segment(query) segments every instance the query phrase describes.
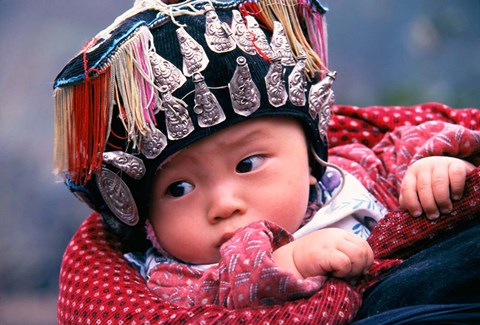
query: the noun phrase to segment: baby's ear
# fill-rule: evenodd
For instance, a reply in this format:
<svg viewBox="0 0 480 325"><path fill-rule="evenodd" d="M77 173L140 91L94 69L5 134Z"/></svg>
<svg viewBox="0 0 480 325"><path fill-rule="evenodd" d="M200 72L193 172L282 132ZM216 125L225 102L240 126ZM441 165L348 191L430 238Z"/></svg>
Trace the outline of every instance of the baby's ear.
<svg viewBox="0 0 480 325"><path fill-rule="evenodd" d="M310 185L314 185L317 184L317 180L316 177L315 177L311 174L309 177L309 183Z"/></svg>

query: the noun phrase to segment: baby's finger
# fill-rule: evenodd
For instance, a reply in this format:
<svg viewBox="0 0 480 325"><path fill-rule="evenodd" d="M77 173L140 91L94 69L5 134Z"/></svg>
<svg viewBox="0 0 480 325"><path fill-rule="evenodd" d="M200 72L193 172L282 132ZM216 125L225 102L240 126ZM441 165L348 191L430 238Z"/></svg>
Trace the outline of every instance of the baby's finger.
<svg viewBox="0 0 480 325"><path fill-rule="evenodd" d="M348 255L341 251L336 251L335 256L334 258L330 259L330 263L328 267L328 268L333 276L339 278L344 278L349 276L352 272L352 267L353 265Z"/></svg>
<svg viewBox="0 0 480 325"><path fill-rule="evenodd" d="M350 263L350 268L349 272L344 276L348 277L355 277L365 273L370 267L374 259L374 255L372 249L364 239L355 235L351 234L343 244L340 248L340 251L344 253L349 259Z"/></svg>
<svg viewBox="0 0 480 325"><path fill-rule="evenodd" d="M401 193L399 199L400 207L407 210L415 217L421 216L422 212L422 207L418 198L417 191L416 178L412 173L407 173L402 181L401 188Z"/></svg>
<svg viewBox="0 0 480 325"><path fill-rule="evenodd" d="M442 213L449 213L452 208L452 203L450 197L450 190L449 173L447 169L442 167L438 167L433 169L431 182L432 190L436 204Z"/></svg>
<svg viewBox="0 0 480 325"><path fill-rule="evenodd" d="M451 198L454 200L460 200L463 195L464 188L465 184L465 180L467 172L465 164L463 161L455 161L450 164L448 169L448 173L450 184Z"/></svg>
<svg viewBox="0 0 480 325"><path fill-rule="evenodd" d="M439 212L435 200L432 188L432 173L429 169L425 172L421 173L420 172L417 178L417 190L419 199L427 218L431 220L435 219L439 217Z"/></svg>

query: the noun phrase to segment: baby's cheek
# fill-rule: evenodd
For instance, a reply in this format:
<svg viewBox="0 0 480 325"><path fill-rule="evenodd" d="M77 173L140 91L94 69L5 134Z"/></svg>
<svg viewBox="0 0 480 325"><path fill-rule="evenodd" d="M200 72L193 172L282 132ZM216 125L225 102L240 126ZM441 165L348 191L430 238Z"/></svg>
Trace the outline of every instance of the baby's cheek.
<svg viewBox="0 0 480 325"><path fill-rule="evenodd" d="M300 204L295 205L291 204L283 206L277 207L272 215L273 215L272 221L286 230L290 233L295 232L300 226L302 222L306 212L306 205Z"/></svg>

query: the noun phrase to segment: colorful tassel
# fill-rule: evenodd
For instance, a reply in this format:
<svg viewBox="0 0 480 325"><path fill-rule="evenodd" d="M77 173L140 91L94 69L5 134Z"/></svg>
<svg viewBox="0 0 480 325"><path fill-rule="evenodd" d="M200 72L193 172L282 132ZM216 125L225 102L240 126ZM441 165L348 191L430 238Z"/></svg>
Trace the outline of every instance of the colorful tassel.
<svg viewBox="0 0 480 325"><path fill-rule="evenodd" d="M322 14L316 11L309 0L258 0L260 1L247 2L242 5L241 11L243 16L252 15L265 27L272 31L275 19L283 24L290 45L294 54L297 59L303 52L307 55L305 59L307 75L311 78L318 73L322 76L326 75L329 71L327 67L327 50L326 46L327 36L325 25L325 20Z"/></svg>
<svg viewBox="0 0 480 325"><path fill-rule="evenodd" d="M141 142L142 137L153 131L154 127L156 123L154 115L155 110L159 101L157 87L154 83L155 77L149 59L149 53L153 44L153 37L147 27L142 27L138 30L136 35L121 47L112 63L112 67L115 80L115 98L117 103L121 104L122 113L120 116L134 149L138 147Z"/></svg>
<svg viewBox="0 0 480 325"><path fill-rule="evenodd" d="M102 157L109 134L114 102L116 103L120 112L119 116L127 132L127 142L132 143L134 149L139 147L143 137L154 131L156 122L154 112L160 99L155 85L153 72L149 59L148 52L152 50L153 38L147 27L141 27L119 50L111 60L111 66L101 73L94 77L88 75L90 71L85 71L86 78L83 83L55 89L55 122L56 126L55 137L54 164L56 173L68 173L72 182L76 184L85 184L102 165ZM83 50L88 51L88 47Z"/></svg>
<svg viewBox="0 0 480 325"><path fill-rule="evenodd" d="M94 78L85 79L85 82L64 88L58 88L55 92L55 133L54 166L57 173L68 173L70 180L76 184L84 184L90 179L93 173L101 167L102 161L102 155L110 122L110 114L109 109L111 101L110 81L111 77L108 68L107 71Z"/></svg>

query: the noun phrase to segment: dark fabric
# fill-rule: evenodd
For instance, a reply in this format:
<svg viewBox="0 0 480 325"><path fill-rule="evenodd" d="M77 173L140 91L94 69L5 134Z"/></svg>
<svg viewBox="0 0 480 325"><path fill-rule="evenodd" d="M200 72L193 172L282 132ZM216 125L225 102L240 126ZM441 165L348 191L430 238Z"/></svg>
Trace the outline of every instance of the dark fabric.
<svg viewBox="0 0 480 325"><path fill-rule="evenodd" d="M446 324L450 325L459 324L480 324L480 303L473 304L463 304L441 305L422 305L406 307L387 311L379 314L353 323L353 325L383 325L394 324L398 325L407 324L432 324L437 325Z"/></svg>
<svg viewBox="0 0 480 325"><path fill-rule="evenodd" d="M432 323L439 317L446 317L453 322L457 319L460 323L464 317L469 318L474 317L480 325L479 307L480 303L480 244L480 225L476 225L434 245L414 255L395 267L380 281L364 293L364 302L356 318L358 320L377 315L378 318L369 318L367 323L359 322L357 324L370 324L385 324L381 321L400 317L399 321L410 318L425 321L431 319ZM458 311L453 306L446 306L444 310L446 314L440 313L442 309L441 305L449 304L471 304L466 315ZM406 308L403 317L401 308ZM433 307L425 305L438 305ZM471 315L473 310L477 311Z"/></svg>

